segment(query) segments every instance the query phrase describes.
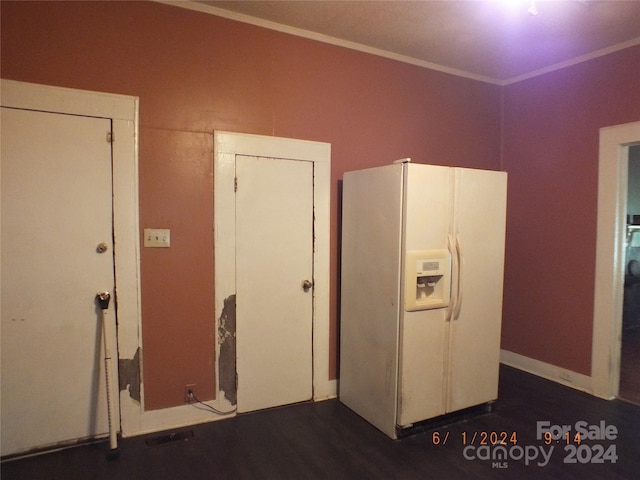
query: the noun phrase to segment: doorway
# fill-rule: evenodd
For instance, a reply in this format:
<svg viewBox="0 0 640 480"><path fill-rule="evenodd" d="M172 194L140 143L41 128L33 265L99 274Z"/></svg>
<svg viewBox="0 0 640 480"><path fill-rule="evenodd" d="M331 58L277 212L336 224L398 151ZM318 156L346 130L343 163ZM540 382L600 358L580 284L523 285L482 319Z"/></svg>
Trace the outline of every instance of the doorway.
<svg viewBox="0 0 640 480"><path fill-rule="evenodd" d="M591 383L591 390L594 395L608 399L617 397L619 392L623 305L625 243L626 235L627 195L629 152L631 147L640 144L640 122L634 122L600 129L598 180L598 217L597 228L592 362Z"/></svg>
<svg viewBox="0 0 640 480"><path fill-rule="evenodd" d="M312 398L313 250L313 162L237 155L236 163L236 320L238 411L240 413L305 401Z"/></svg>
<svg viewBox="0 0 640 480"><path fill-rule="evenodd" d="M218 386L219 398L225 398L232 404L238 401L233 380L236 372L236 347L229 348L230 338L240 344L246 339L236 339L236 330L228 331L229 325L237 325L237 334L241 335L243 318L236 318L236 294L241 294L239 285L244 281L237 275L246 275L246 269L238 268L237 262L243 246L238 243L237 203L236 188L242 190L243 181L241 176L236 183L236 169L249 157L255 157L260 165L268 165L262 160L271 159L281 167L296 166L311 170L313 184L312 197L313 213L312 217L313 255L311 267L313 278L295 276L295 294L311 304L313 321L311 327L311 369L305 368L311 382L313 399L320 399L336 396L336 381L329 379L329 224L330 198L330 144L265 136L216 131L214 141L214 197L215 307L216 327L219 334L219 346L217 350ZM278 190L286 190L291 187L276 178L272 186ZM303 290L302 283L306 279L314 284L309 293ZM278 389L282 386L273 379L268 382L267 388ZM242 385L242 378L238 378L238 385ZM281 348L286 348L286 343L280 343ZM279 342L287 342L281 336ZM244 407L238 403L239 411Z"/></svg>
<svg viewBox="0 0 640 480"><path fill-rule="evenodd" d="M7 108L45 112L104 119L110 121L113 141L110 145L112 160L113 233L115 240L112 253L115 264L115 277L118 288L117 303L111 302L111 308L117 309L118 327L118 354L121 361L135 358L141 343L140 332L139 252L137 174L137 133L138 101L136 97L64 88L3 79L0 80L2 95L1 100L2 106ZM146 420L140 401L131 397L126 387L120 396L120 426L122 436L130 436L161 423L152 418ZM96 323L96 312L92 312L93 316L91 322ZM93 299L89 303L93 306Z"/></svg>

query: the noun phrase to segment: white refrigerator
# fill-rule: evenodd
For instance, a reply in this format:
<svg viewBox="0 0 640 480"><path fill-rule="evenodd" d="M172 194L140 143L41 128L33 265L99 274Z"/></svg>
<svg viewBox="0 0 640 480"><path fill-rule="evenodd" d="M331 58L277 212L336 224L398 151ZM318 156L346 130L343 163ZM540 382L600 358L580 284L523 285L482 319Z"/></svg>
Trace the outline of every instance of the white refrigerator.
<svg viewBox="0 0 640 480"><path fill-rule="evenodd" d="M339 398L347 406L393 439L416 423L497 400L503 284L507 174L503 172L416 164L405 158L391 165L345 173L343 178Z"/></svg>

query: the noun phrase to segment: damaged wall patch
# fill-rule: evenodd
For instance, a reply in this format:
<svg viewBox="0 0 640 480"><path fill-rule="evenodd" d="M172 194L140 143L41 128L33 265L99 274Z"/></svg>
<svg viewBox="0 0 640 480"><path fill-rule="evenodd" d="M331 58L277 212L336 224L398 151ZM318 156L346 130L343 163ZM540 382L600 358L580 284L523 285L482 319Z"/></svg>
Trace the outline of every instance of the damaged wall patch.
<svg viewBox="0 0 640 480"><path fill-rule="evenodd" d="M224 300L224 306L218 324L218 342L220 346L219 361L220 388L224 393L225 398L233 405L236 405L237 401L236 368L236 297L235 293Z"/></svg>
<svg viewBox="0 0 640 480"><path fill-rule="evenodd" d="M140 387L141 383L140 372L140 347L138 347L133 359L119 359L118 364L119 390L122 391L129 387L129 393L130 397L139 402L141 402Z"/></svg>

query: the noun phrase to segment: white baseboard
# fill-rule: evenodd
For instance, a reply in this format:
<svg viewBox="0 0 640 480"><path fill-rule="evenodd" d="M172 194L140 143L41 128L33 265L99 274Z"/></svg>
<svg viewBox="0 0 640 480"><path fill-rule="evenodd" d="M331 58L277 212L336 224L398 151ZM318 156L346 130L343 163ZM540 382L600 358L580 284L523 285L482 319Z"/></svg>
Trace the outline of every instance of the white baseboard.
<svg viewBox="0 0 640 480"><path fill-rule="evenodd" d="M572 388L592 394L592 377L572 371L506 350L501 350L500 355L500 362L506 365L541 377L561 384Z"/></svg>
<svg viewBox="0 0 640 480"><path fill-rule="evenodd" d="M133 425L125 425L121 433L123 438L180 428L227 419L236 416L235 408L225 400L215 400L204 402L208 405L222 412L229 412L225 415L219 415L201 405L195 404L186 405L150 411L142 411L139 402L132 401L126 390L121 393L121 403L132 408L136 408L141 411L139 415L140 423ZM317 402L337 398L337 380L327 380L315 391L313 401ZM224 392L217 392L220 399L224 398Z"/></svg>

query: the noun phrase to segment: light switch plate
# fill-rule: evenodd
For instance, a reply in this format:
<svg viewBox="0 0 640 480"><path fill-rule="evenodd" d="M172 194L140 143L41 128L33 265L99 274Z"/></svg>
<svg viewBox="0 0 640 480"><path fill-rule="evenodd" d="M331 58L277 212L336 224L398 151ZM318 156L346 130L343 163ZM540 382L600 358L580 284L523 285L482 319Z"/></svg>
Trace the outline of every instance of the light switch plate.
<svg viewBox="0 0 640 480"><path fill-rule="evenodd" d="M165 248L170 247L170 229L144 229L144 247L154 247Z"/></svg>

